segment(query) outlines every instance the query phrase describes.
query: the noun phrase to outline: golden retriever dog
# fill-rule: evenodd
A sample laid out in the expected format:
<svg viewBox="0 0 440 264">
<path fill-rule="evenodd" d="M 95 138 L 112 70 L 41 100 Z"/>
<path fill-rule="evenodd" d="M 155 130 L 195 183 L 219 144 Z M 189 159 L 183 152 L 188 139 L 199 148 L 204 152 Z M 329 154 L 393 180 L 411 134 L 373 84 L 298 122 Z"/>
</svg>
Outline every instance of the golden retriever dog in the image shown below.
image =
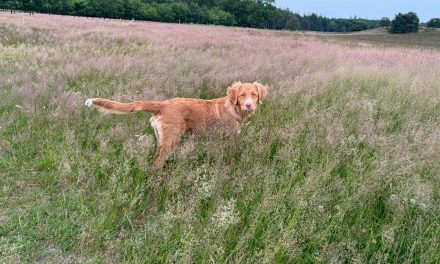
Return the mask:
<svg viewBox="0 0 440 264">
<path fill-rule="evenodd" d="M 127 103 L 123 103 L 100 98 L 92 98 L 86 100 L 85 105 L 89 107 L 93 106 L 105 112 L 120 113 L 126 113 L 144 111 L 152 113 L 150 122 L 154 130 L 157 141 L 157 147 L 154 159 L 154 167 L 158 169 L 162 168 L 165 162 L 168 157 L 180 143 L 184 133 L 202 131 L 212 127 L 223 127 L 232 132 L 239 133 L 240 128 L 249 116 L 254 113 L 258 104 L 260 104 L 267 95 L 267 88 L 263 85 L 257 82 L 251 83 L 242 83 L 238 82 L 227 88 L 227 96 L 220 98 L 208 100 L 185 98 L 176 98 L 164 101 L 148 101 L 144 100 Z"/>
</svg>

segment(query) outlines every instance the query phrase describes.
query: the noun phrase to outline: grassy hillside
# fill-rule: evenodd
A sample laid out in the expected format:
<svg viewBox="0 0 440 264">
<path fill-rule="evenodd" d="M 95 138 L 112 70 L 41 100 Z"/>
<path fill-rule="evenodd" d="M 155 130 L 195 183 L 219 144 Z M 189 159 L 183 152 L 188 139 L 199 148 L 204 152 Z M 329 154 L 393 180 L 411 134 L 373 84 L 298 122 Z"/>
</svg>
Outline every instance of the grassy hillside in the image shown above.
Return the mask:
<svg viewBox="0 0 440 264">
<path fill-rule="evenodd" d="M 269 31 L 205 26 L 94 20 L 81 18 L 38 15 L 26 16 L 1 13 L 0 22 L 0 263 L 288 263 L 433 263 L 440 262 L 440 88 L 440 52 L 434 50 L 352 46 L 304 38 L 296 34 L 280 34 Z M 151 165 L 155 142 L 148 120 L 150 114 L 104 115 L 83 106 L 85 98 L 99 96 L 125 101 L 146 98 L 158 100 L 175 97 L 211 98 L 224 95 L 229 84 L 238 81 L 260 81 L 270 87 L 268 98 L 237 137 L 218 132 L 186 137 L 182 146 L 161 172 L 154 172 Z"/>
<path fill-rule="evenodd" d="M 429 49 L 440 49 L 440 30 L 431 28 L 421 28 L 418 33 L 398 34 L 391 34 L 384 28 L 379 29 L 368 30 L 352 33 L 317 33 L 319 34 L 313 33 L 313 35 L 317 35 L 318 39 L 325 41 L 331 40 L 342 41 L 346 43 L 362 45 L 372 45 L 390 47 L 396 47 L 419 48 L 421 47 Z"/>
</svg>

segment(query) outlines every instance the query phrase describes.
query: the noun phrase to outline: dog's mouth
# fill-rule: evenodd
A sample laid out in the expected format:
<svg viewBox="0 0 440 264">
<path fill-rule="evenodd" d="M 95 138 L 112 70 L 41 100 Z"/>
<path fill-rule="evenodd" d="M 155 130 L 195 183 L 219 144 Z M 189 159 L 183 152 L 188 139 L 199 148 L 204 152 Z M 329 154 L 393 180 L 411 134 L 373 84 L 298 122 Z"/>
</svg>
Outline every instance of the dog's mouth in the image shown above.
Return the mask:
<svg viewBox="0 0 440 264">
<path fill-rule="evenodd" d="M 251 107 L 251 108 L 244 107 L 240 106 L 237 106 L 237 111 L 239 111 L 245 113 L 253 113 L 256 109 Z"/>
</svg>

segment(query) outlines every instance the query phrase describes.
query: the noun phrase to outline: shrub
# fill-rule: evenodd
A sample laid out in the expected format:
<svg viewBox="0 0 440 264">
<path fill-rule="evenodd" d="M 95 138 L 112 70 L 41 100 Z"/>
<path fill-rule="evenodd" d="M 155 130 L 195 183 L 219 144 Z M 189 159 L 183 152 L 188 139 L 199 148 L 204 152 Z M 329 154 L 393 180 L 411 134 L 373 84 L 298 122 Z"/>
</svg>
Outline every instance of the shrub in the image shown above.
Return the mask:
<svg viewBox="0 0 440 264">
<path fill-rule="evenodd" d="M 427 23 L 427 27 L 434 28 L 440 28 L 440 18 L 434 18 L 430 19 Z"/>
</svg>

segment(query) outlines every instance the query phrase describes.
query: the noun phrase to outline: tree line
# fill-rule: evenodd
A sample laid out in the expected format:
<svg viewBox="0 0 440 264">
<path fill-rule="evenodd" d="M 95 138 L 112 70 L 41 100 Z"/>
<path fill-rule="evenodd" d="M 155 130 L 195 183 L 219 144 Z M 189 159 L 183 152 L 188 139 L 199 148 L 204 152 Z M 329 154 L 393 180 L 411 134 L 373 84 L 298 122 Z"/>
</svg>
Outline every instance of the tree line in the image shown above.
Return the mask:
<svg viewBox="0 0 440 264">
<path fill-rule="evenodd" d="M 314 14 L 302 16 L 287 9 L 277 8 L 274 4 L 275 0 L 116 0 L 110 1 L 104 0 L 0 0 L 0 9 L 21 10 L 27 12 L 36 12 L 54 14 L 121 19 L 129 19 L 181 23 L 214 24 L 218 25 L 278 29 L 323 31 L 332 32 L 350 32 L 380 27 L 380 21 L 357 18 L 344 19 L 338 18 L 328 18 Z"/>
</svg>

